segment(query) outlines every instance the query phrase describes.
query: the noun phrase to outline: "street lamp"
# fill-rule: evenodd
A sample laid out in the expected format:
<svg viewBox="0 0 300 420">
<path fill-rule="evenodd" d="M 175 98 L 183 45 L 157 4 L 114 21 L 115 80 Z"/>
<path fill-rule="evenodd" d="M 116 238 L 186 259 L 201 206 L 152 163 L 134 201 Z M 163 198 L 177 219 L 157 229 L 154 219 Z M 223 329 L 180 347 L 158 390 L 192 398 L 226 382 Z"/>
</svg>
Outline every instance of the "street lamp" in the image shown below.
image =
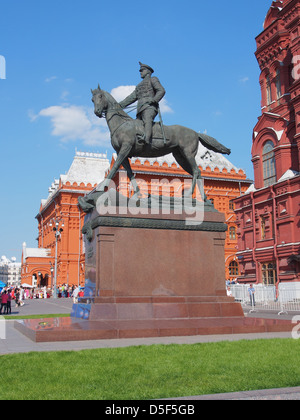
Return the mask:
<svg viewBox="0 0 300 420">
<path fill-rule="evenodd" d="M 52 291 L 53 289 L 53 284 L 54 286 L 53 281 L 54 280 L 53 277 L 54 268 L 51 261 L 50 260 L 50 265 L 51 279 L 51 284 L 50 284 Z"/>
<path fill-rule="evenodd" d="M 57 246 L 58 240 L 61 236 L 62 231 L 63 232 L 64 223 L 63 219 L 56 219 L 50 221 L 50 227 L 52 227 L 53 226 L 52 222 L 54 222 L 54 224 L 53 230 L 55 233 L 55 257 L 54 276 L 54 284 L 53 297 L 56 298 L 57 298 L 57 255 L 58 251 Z"/>
</svg>

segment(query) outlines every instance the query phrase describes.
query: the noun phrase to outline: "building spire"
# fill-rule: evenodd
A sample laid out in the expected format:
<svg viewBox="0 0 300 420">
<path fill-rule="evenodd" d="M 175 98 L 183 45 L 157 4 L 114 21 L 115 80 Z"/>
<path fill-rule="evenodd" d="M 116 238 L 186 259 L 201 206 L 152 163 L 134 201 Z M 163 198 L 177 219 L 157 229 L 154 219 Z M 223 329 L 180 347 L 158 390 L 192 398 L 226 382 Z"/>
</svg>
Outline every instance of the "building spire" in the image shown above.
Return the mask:
<svg viewBox="0 0 300 420">
<path fill-rule="evenodd" d="M 278 18 L 278 14 L 289 0 L 274 0 L 266 16 L 264 23 L 264 29 L 265 29 L 269 26 Z"/>
</svg>

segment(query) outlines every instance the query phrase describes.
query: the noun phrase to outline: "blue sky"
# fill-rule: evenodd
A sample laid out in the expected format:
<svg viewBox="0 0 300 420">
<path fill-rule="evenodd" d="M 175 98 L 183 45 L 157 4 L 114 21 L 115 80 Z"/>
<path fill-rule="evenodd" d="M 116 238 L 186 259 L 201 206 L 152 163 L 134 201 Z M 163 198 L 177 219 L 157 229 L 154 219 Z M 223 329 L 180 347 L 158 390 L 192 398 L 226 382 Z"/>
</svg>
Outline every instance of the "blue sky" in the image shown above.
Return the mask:
<svg viewBox="0 0 300 420">
<path fill-rule="evenodd" d="M 231 162 L 246 171 L 249 178 L 253 178 L 251 158 L 252 131 L 260 112 L 259 68 L 255 58 L 255 38 L 263 29 L 263 22 L 272 0 L 231 1 L 177 0 L 161 0 L 148 3 L 138 1 L 68 0 L 25 0 L 1 1 L 0 17 L 0 55 L 6 60 L 6 79 L 0 79 L 0 132 L 1 150 L 0 163 L 2 203 L 0 210 L 1 230 L 0 235 L 0 255 L 15 256 L 20 260 L 24 240 L 30 248 L 37 246 L 36 238 L 38 234 L 36 216 L 39 210 L 41 199 L 48 197 L 48 189 L 53 180 L 68 170 L 75 154 L 75 148 L 81 151 L 107 152 L 110 158 L 113 152 L 104 122 L 93 115 L 90 89 L 100 84 L 105 91 L 120 93 L 127 86 L 133 86 L 139 82 L 139 61 L 151 65 L 167 92 L 163 106 L 164 124 L 181 124 L 198 131 L 204 131 L 232 149 Z"/>
</svg>

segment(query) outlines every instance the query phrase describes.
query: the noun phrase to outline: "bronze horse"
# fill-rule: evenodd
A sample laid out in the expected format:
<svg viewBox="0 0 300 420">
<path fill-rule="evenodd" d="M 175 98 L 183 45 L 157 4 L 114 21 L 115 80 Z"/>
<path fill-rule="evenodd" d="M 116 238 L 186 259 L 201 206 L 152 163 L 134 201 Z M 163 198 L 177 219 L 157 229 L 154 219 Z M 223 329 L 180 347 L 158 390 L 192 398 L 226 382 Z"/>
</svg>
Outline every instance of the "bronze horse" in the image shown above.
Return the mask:
<svg viewBox="0 0 300 420">
<path fill-rule="evenodd" d="M 198 149 L 199 141 L 206 147 L 211 150 L 224 154 L 229 154 L 232 152 L 213 138 L 204 134 L 198 133 L 188 128 L 178 125 L 168 126 L 164 126 L 163 135 L 159 123 L 155 123 L 153 127 L 153 135 L 152 144 L 144 144 L 139 141 L 138 137 L 143 131 L 143 125 L 142 121 L 132 119 L 121 107 L 115 99 L 107 92 L 101 89 L 99 85 L 97 89 L 91 90 L 93 97 L 94 109 L 95 115 L 100 118 L 105 117 L 111 134 L 111 143 L 117 154 L 117 158 L 106 179 L 97 187 L 97 191 L 104 191 L 121 166 L 123 165 L 133 186 L 135 193 L 139 193 L 139 189 L 130 166 L 129 158 L 134 157 L 159 157 L 172 153 L 175 159 L 181 167 L 193 177 L 191 189 L 188 194 L 193 194 L 197 181 L 201 179 L 201 173 L 198 167 L 195 159 Z M 207 199 L 204 192 L 203 185 L 200 181 L 198 184 L 202 198 L 206 201 Z"/>
</svg>

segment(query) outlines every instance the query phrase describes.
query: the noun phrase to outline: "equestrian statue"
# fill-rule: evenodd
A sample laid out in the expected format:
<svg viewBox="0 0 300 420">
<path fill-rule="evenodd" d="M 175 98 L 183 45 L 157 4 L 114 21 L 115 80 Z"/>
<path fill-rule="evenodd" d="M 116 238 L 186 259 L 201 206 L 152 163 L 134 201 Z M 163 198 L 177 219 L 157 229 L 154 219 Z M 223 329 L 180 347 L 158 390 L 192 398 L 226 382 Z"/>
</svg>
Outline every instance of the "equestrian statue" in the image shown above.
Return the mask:
<svg viewBox="0 0 300 420">
<path fill-rule="evenodd" d="M 178 164 L 188 173 L 192 176 L 192 185 L 188 194 L 192 196 L 197 184 L 203 200 L 207 201 L 202 182 L 196 183 L 201 179 L 201 173 L 195 159 L 198 150 L 199 142 L 208 149 L 216 152 L 229 155 L 231 151 L 215 139 L 209 136 L 179 125 L 163 126 L 158 102 L 165 96 L 165 90 L 156 77 L 151 77 L 154 71 L 150 66 L 140 63 L 140 75 L 143 80 L 135 89 L 133 93 L 119 103 L 107 92 L 101 89 L 99 84 L 95 90 L 91 90 L 95 116 L 105 118 L 110 131 L 111 143 L 117 154 L 115 162 L 105 180 L 99 184 L 93 196 L 79 197 L 79 204 L 83 211 L 88 212 L 94 208 L 97 196 L 106 191 L 111 181 L 122 165 L 125 169 L 134 189 L 134 194 L 139 195 L 139 189 L 130 165 L 129 158 L 134 157 L 143 157 L 150 158 L 163 156 L 172 153 Z M 137 119 L 132 118 L 122 109 L 132 104 L 137 101 Z M 160 118 L 160 122 L 153 122 L 158 113 Z"/>
</svg>

